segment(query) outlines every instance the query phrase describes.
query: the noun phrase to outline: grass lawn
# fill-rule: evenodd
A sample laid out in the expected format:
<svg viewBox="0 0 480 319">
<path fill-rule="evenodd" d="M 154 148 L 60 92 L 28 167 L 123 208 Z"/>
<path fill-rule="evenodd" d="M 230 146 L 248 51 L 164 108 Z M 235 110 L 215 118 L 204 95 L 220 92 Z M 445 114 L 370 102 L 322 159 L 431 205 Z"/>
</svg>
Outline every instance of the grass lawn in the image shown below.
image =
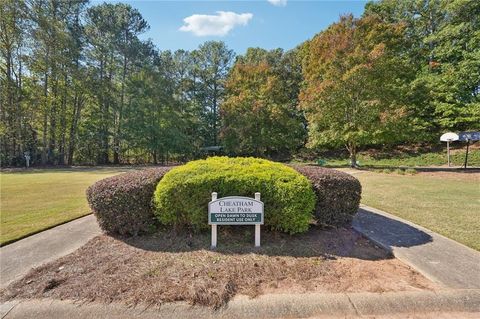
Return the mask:
<svg viewBox="0 0 480 319">
<path fill-rule="evenodd" d="M 355 171 L 355 176 L 361 181 L 363 188 L 362 203 L 383 210 L 416 223 L 480 251 L 480 173 L 435 172 L 412 175 L 387 174 L 368 171 Z M 1 189 L 0 244 L 4 244 L 89 213 L 85 195 L 86 188 L 97 180 L 123 172 L 130 168 L 74 168 L 70 169 L 43 169 L 15 172 L 0 172 Z"/>
<path fill-rule="evenodd" d="M 85 195 L 85 189 L 96 181 L 128 170 L 128 168 L 73 168 L 71 169 L 35 169 L 27 171 L 1 172 L 0 177 L 1 212 L 0 245 L 1 245 L 84 215 L 90 212 Z"/>
<path fill-rule="evenodd" d="M 443 172 L 421 173 L 414 175 L 387 174 L 368 171 L 355 171 L 354 176 L 358 178 L 362 185 L 362 203 L 385 211 L 420 225 L 466 245 L 480 251 L 480 173 L 465 173 Z"/>
</svg>

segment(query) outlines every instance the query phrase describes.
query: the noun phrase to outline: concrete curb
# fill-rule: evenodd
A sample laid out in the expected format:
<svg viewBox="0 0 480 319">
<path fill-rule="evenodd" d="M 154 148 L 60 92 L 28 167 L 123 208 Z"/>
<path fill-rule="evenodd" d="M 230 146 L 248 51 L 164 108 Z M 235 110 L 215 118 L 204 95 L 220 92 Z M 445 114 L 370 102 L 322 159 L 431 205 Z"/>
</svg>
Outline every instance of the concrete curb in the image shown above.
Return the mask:
<svg viewBox="0 0 480 319">
<path fill-rule="evenodd" d="M 351 317 L 392 314 L 411 314 L 439 312 L 444 313 L 454 312 L 473 313 L 480 313 L 480 290 L 476 289 L 466 290 L 418 291 L 379 293 L 299 294 L 291 294 L 263 295 L 253 299 L 243 296 L 238 296 L 224 308 L 215 311 L 210 308 L 198 306 L 191 306 L 185 303 L 170 303 L 159 307 L 147 307 L 143 306 L 129 307 L 123 304 L 75 303 L 71 301 L 40 299 L 35 300 L 11 301 L 4 304 L 1 308 L 8 309 L 7 313 L 1 313 L 2 319 L 21 318 L 67 318 L 71 319 L 82 318 L 114 318 L 118 319 L 129 318 L 141 318 L 145 319 L 154 318 L 216 319 L 231 318 L 239 319 L 260 318 L 294 318 L 319 316 L 324 317 L 347 316 Z"/>
</svg>

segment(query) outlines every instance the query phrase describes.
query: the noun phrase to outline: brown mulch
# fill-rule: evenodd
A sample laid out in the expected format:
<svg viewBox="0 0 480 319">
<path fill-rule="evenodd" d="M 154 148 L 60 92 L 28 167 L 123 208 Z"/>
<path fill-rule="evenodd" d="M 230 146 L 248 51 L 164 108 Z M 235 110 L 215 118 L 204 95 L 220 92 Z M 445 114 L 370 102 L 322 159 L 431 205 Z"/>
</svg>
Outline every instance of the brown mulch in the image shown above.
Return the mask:
<svg viewBox="0 0 480 319">
<path fill-rule="evenodd" d="M 122 302 L 132 305 L 138 304 L 159 305 L 166 302 L 183 301 L 217 308 L 223 305 L 237 293 L 254 297 L 263 293 L 344 292 L 380 292 L 436 288 L 432 283 L 351 229 L 323 229 L 315 226 L 305 234 L 292 236 L 269 232 L 262 232 L 262 248 L 253 248 L 253 227 L 220 227 L 219 248 L 215 251 L 209 250 L 209 233 L 196 234 L 161 232 L 154 235 L 134 238 L 115 238 L 104 235 L 94 238 L 76 252 L 32 270 L 23 278 L 13 283 L 0 292 L 1 299 L 24 298 L 43 298 L 66 299 L 79 301 Z"/>
</svg>

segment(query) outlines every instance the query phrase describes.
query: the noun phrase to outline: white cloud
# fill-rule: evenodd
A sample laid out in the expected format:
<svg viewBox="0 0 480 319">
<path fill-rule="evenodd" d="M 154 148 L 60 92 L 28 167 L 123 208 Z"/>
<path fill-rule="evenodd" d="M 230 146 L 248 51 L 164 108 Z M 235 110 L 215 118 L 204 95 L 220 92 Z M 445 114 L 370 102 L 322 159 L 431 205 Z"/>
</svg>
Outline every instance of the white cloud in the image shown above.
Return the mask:
<svg viewBox="0 0 480 319">
<path fill-rule="evenodd" d="M 185 24 L 179 28 L 180 31 L 191 32 L 197 36 L 223 36 L 229 33 L 236 25 L 246 26 L 253 17 L 253 14 L 247 13 L 238 14 L 234 12 L 217 11 L 215 15 L 209 15 L 195 14 L 185 18 L 183 20 Z"/>
<path fill-rule="evenodd" d="M 286 6 L 287 2 L 287 0 L 268 0 L 268 2 L 275 6 Z"/>
</svg>

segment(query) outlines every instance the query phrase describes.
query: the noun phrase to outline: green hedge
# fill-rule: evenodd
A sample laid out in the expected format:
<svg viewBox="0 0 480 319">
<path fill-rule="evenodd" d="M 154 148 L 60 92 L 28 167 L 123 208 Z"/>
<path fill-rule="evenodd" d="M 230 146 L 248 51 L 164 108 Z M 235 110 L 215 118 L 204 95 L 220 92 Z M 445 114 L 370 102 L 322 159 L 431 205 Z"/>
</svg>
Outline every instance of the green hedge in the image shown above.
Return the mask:
<svg viewBox="0 0 480 319">
<path fill-rule="evenodd" d="M 161 168 L 146 169 L 141 171 L 130 172 L 101 180 L 90 186 L 87 190 L 87 200 L 103 231 L 110 234 L 135 235 L 152 231 L 158 223 L 153 213 L 152 199 L 155 188 L 160 180 L 170 168 L 159 167 Z"/>
<path fill-rule="evenodd" d="M 341 226 L 351 222 L 359 207 L 361 196 L 361 184 L 356 178 L 349 174 L 337 170 L 310 166 L 295 166 L 294 168 L 308 178 L 312 184 L 317 198 L 317 202 L 315 210 L 315 216 L 317 223 L 332 226 Z"/>
<path fill-rule="evenodd" d="M 273 229 L 290 233 L 306 232 L 312 219 L 315 205 L 315 195 L 308 179 L 291 168 L 282 164 L 255 158 L 244 158 L 212 157 L 205 160 L 193 161 L 170 170 L 159 183 L 154 194 L 154 200 L 156 207 L 156 215 L 161 223 L 178 227 L 191 227 L 195 229 L 204 229 L 208 227 L 207 208 L 212 192 L 217 192 L 219 197 L 232 196 L 231 195 L 253 197 L 255 192 L 261 192 L 261 199 L 265 204 L 264 221 L 266 226 Z"/>
</svg>

